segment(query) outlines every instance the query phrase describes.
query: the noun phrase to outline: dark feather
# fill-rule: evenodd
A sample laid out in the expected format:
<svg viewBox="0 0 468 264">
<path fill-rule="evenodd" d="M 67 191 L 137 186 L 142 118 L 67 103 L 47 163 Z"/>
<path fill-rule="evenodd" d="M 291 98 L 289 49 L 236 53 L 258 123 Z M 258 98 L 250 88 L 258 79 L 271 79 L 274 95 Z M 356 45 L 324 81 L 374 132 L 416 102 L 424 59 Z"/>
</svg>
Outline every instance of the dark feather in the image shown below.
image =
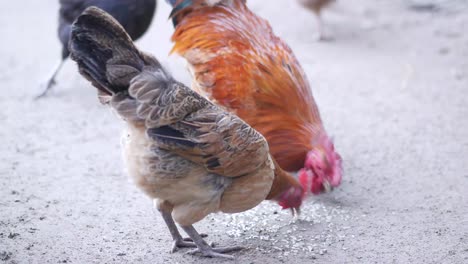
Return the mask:
<svg viewBox="0 0 468 264">
<path fill-rule="evenodd" d="M 157 141 L 160 141 L 168 145 L 182 146 L 185 147 L 192 148 L 196 146 L 196 143 L 188 139 L 184 136 L 182 132 L 176 130 L 168 126 L 161 126 L 163 127 L 152 128 L 147 130 L 147 133 L 149 137 Z"/>
<path fill-rule="evenodd" d="M 175 28 L 179 22 L 179 17 L 178 15 L 182 13 L 185 9 L 189 7 L 193 4 L 193 0 L 184 0 L 180 2 L 180 3 L 176 5 L 177 0 L 176 2 L 175 0 L 173 1 L 169 1 L 171 5 L 173 8 L 169 16 L 170 19 L 172 19 L 173 25 Z"/>
<path fill-rule="evenodd" d="M 62 57 L 65 58 L 69 56 L 68 44 L 71 33 L 71 25 L 75 20 L 87 7 L 96 6 L 112 15 L 125 29 L 133 40 L 140 38 L 145 33 L 152 21 L 156 6 L 156 0 L 138 0 L 126 1 L 104 0 L 60 0 L 59 21 L 58 35 L 62 45 Z"/>
</svg>

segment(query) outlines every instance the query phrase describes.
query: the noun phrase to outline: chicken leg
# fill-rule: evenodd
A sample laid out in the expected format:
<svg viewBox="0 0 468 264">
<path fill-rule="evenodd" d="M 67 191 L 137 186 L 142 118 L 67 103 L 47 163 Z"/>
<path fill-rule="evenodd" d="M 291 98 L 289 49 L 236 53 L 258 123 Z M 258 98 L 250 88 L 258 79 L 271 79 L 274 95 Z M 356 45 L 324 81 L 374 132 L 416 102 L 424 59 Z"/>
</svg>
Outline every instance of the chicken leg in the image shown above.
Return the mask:
<svg viewBox="0 0 468 264">
<path fill-rule="evenodd" d="M 316 19 L 317 29 L 318 33 L 317 38 L 318 41 L 332 41 L 333 39 L 333 37 L 327 34 L 323 21 L 322 15 L 320 10 L 316 11 L 314 11 Z"/>
<path fill-rule="evenodd" d="M 224 253 L 241 250 L 244 248 L 239 246 L 226 247 L 214 248 L 206 243 L 201 236 L 195 229 L 192 225 L 188 226 L 181 226 L 184 230 L 190 237 L 196 245 L 197 249 L 187 252 L 187 254 L 194 254 L 200 252 L 203 257 L 218 257 L 223 258 L 234 259 L 232 255 L 222 254 Z"/>
<path fill-rule="evenodd" d="M 316 11 L 315 14 L 317 25 L 317 29 L 318 33 L 317 38 L 318 41 L 324 41 L 328 39 L 326 35 L 325 35 L 323 22 L 322 17 L 320 11 Z"/>
<path fill-rule="evenodd" d="M 165 211 L 161 211 L 161 214 L 170 232 L 173 239 L 173 244 L 170 252 L 173 253 L 177 251 L 179 249 L 185 247 L 197 247 L 195 243 L 190 240 L 192 239 L 185 239 L 181 236 L 173 219 L 172 218 L 171 214 Z"/>
<path fill-rule="evenodd" d="M 160 203 L 156 200 L 154 200 L 155 206 L 158 209 L 162 216 L 170 232 L 173 239 L 173 244 L 170 252 L 173 253 L 177 251 L 179 249 L 185 247 L 197 247 L 195 243 L 194 244 L 191 238 L 182 238 L 174 221 L 171 214 L 172 212 L 172 207 L 168 206 L 165 202 Z"/>
<path fill-rule="evenodd" d="M 48 79 L 40 86 L 41 90 L 41 91 L 36 97 L 35 95 L 35 100 L 45 97 L 50 90 L 55 84 L 55 77 L 62 67 L 65 61 L 65 59 L 62 59 L 54 68 L 52 73 Z"/>
</svg>

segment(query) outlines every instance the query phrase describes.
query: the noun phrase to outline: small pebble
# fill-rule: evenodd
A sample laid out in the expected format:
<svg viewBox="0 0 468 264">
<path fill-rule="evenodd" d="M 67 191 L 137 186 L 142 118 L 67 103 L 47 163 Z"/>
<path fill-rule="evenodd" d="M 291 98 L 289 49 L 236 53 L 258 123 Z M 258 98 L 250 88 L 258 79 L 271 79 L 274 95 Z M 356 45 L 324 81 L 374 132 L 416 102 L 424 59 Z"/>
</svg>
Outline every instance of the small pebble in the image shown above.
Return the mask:
<svg viewBox="0 0 468 264">
<path fill-rule="evenodd" d="M 8 236 L 8 238 L 13 239 L 20 235 L 19 233 L 10 233 Z"/>
<path fill-rule="evenodd" d="M 443 47 L 439 49 L 438 52 L 439 54 L 444 55 L 448 54 L 450 51 L 448 47 Z"/>
</svg>

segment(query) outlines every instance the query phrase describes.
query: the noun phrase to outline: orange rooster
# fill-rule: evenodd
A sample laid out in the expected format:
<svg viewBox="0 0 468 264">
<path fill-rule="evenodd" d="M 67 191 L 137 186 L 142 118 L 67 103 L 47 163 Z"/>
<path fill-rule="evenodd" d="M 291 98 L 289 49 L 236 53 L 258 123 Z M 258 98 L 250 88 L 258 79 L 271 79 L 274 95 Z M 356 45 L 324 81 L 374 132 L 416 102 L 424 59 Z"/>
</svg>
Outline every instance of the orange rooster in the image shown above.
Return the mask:
<svg viewBox="0 0 468 264">
<path fill-rule="evenodd" d="M 322 123 L 319 112 L 304 72 L 289 46 L 274 34 L 269 23 L 249 10 L 245 0 L 172 0 L 168 2 L 174 7 L 171 16 L 176 27 L 172 39 L 175 44 L 172 51 L 181 55 L 188 61 L 193 78 L 193 88 L 204 92 L 211 100 L 235 113 L 250 125 L 265 136 L 275 159 L 282 168 L 288 171 L 299 171 L 299 181 L 315 194 L 330 190 L 340 184 L 342 176 L 342 164 L 340 155 L 335 151 L 333 142 L 327 134 Z"/>
</svg>

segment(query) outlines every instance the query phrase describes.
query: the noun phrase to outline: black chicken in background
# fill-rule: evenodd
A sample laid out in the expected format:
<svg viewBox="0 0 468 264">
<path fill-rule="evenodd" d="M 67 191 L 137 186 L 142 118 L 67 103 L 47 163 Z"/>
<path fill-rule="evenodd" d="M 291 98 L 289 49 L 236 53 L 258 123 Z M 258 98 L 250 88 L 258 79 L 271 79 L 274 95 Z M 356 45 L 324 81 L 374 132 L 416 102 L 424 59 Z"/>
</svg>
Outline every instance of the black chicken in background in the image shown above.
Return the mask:
<svg viewBox="0 0 468 264">
<path fill-rule="evenodd" d="M 60 61 L 54 69 L 50 77 L 41 86 L 41 93 L 35 97 L 37 99 L 45 96 L 55 84 L 55 78 L 62 66 L 64 62 L 69 56 L 68 43 L 70 38 L 71 26 L 75 20 L 87 7 L 94 6 L 101 8 L 113 16 L 125 29 L 133 40 L 140 38 L 146 32 L 152 21 L 155 11 L 157 5 L 156 0 L 60 0 L 59 19 L 58 35 L 62 46 L 62 57 Z"/>
</svg>

